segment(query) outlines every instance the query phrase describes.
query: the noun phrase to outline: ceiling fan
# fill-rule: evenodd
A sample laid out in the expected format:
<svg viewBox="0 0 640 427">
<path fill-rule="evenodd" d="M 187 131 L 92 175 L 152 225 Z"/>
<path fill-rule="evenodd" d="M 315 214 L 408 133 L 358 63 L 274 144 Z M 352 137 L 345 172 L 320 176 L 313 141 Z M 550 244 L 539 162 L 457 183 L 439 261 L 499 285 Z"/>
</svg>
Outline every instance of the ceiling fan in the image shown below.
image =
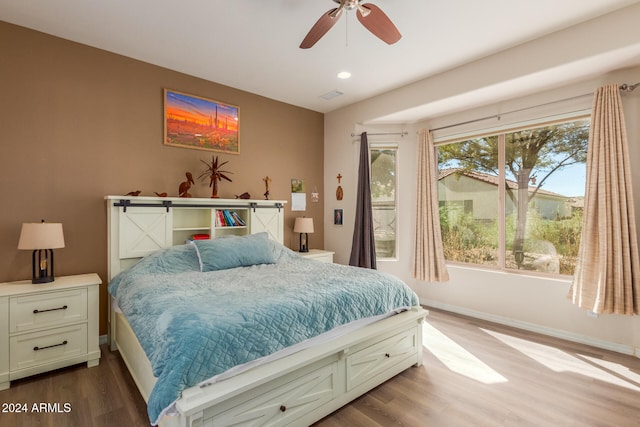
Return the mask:
<svg viewBox="0 0 640 427">
<path fill-rule="evenodd" d="M 393 23 L 381 9 L 371 3 L 361 4 L 361 0 L 333 0 L 334 2 L 339 3 L 338 7 L 330 10 L 321 16 L 306 36 L 300 45 L 300 48 L 305 49 L 311 48 L 321 38 L 327 33 L 338 20 L 344 9 L 350 10 L 357 9 L 356 15 L 361 24 L 365 26 L 370 32 L 388 44 L 395 44 L 402 36 Z"/>
</svg>

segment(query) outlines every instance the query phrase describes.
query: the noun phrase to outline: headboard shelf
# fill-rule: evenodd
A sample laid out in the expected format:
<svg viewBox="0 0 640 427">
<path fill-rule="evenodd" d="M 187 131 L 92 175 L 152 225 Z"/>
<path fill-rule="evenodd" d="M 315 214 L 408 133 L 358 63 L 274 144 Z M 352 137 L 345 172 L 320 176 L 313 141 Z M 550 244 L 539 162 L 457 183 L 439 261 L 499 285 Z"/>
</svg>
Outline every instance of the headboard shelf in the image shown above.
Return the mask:
<svg viewBox="0 0 640 427">
<path fill-rule="evenodd" d="M 270 238 L 283 244 L 284 232 L 284 207 L 286 201 L 276 200 L 219 199 L 117 196 L 106 196 L 108 223 L 108 270 L 109 279 L 136 262 L 142 257 L 159 249 L 185 243 L 196 234 L 207 234 L 212 238 L 230 235 L 242 235 L 267 232 Z M 228 215 L 245 223 L 241 226 L 220 226 L 220 218 Z"/>
<path fill-rule="evenodd" d="M 134 201 L 131 199 L 120 198 L 119 200 L 113 203 L 113 206 L 122 207 L 125 213 L 128 207 L 156 207 L 160 206 L 165 207 L 167 211 L 171 208 L 204 208 L 229 209 L 248 204 L 252 209 L 263 208 L 272 208 L 283 209 L 283 202 L 278 201 L 274 202 L 270 201 L 263 201 L 268 203 L 244 200 L 239 204 L 230 204 L 228 205 L 220 204 L 222 199 L 217 199 L 219 202 L 211 202 L 212 199 L 197 199 L 208 201 L 205 203 L 200 203 L 196 202 L 192 203 L 174 203 L 173 201 L 162 198 L 161 203 L 157 203 L 149 202 L 145 203 Z M 106 196 L 110 198 L 114 196 Z M 234 201 L 237 199 L 229 199 Z"/>
</svg>

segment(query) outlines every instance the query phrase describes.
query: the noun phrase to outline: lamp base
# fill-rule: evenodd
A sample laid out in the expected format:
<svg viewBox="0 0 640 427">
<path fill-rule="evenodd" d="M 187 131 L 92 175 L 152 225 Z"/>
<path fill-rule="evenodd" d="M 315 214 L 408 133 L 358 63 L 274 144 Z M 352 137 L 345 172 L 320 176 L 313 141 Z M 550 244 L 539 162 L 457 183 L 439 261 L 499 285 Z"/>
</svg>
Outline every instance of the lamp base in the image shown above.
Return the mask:
<svg viewBox="0 0 640 427">
<path fill-rule="evenodd" d="M 32 280 L 32 284 L 38 284 L 49 283 L 54 281 L 54 277 L 52 276 L 46 276 L 44 277 L 34 277 Z"/>
<path fill-rule="evenodd" d="M 32 254 L 32 284 L 39 284 L 54 282 L 54 266 L 53 251 L 50 249 L 35 249 Z"/>
<path fill-rule="evenodd" d="M 299 252 L 304 253 L 305 253 L 309 252 L 308 245 L 308 233 L 300 233 L 300 235 Z M 303 240 L 303 236 L 304 234 L 304 238 Z"/>
</svg>

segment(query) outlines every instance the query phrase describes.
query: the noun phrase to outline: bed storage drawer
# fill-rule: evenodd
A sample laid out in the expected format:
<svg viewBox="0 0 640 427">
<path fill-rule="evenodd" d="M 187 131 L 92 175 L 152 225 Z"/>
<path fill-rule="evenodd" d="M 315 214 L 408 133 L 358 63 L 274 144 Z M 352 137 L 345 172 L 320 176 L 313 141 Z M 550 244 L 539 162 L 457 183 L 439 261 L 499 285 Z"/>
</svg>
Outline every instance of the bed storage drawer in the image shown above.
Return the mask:
<svg viewBox="0 0 640 427">
<path fill-rule="evenodd" d="M 219 426 L 273 426 L 288 425 L 303 416 L 329 402 L 336 396 L 337 390 L 338 363 L 334 362 L 312 370 L 308 373 L 295 372 L 290 376 L 284 378 L 276 384 L 270 383 L 253 390 L 240 398 L 242 402 L 210 418 L 205 413 L 206 425 Z"/>
<path fill-rule="evenodd" d="M 347 391 L 364 383 L 382 373 L 387 372 L 395 365 L 399 365 L 408 359 L 416 357 L 417 347 L 416 332 L 416 328 L 405 331 L 401 334 L 388 338 L 371 345 L 348 356 L 346 361 Z"/>
<path fill-rule="evenodd" d="M 63 291 L 41 293 L 10 298 L 10 305 L 9 309 L 10 315 L 10 333 L 21 332 L 40 328 L 76 322 L 87 321 L 87 288 L 80 288 Z"/>
<path fill-rule="evenodd" d="M 10 338 L 10 347 L 11 351 L 10 366 L 10 370 L 14 371 L 53 362 L 72 358 L 78 356 L 86 355 L 87 351 L 87 324 L 78 324 L 80 325 L 67 326 L 53 329 L 17 335 Z"/>
</svg>

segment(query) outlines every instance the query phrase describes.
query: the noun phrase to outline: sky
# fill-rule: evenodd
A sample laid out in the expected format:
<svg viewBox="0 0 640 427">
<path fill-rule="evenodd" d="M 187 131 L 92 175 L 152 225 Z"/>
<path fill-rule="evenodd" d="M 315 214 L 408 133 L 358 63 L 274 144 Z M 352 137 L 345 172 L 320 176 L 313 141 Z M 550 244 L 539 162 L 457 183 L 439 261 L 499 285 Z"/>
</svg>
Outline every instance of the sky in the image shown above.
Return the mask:
<svg viewBox="0 0 640 427">
<path fill-rule="evenodd" d="M 555 172 L 544 182 L 543 189 L 567 196 L 575 197 L 578 196 L 584 196 L 586 180 L 586 168 L 585 164 L 577 164 L 573 165 L 570 165 L 559 171 Z"/>
</svg>

